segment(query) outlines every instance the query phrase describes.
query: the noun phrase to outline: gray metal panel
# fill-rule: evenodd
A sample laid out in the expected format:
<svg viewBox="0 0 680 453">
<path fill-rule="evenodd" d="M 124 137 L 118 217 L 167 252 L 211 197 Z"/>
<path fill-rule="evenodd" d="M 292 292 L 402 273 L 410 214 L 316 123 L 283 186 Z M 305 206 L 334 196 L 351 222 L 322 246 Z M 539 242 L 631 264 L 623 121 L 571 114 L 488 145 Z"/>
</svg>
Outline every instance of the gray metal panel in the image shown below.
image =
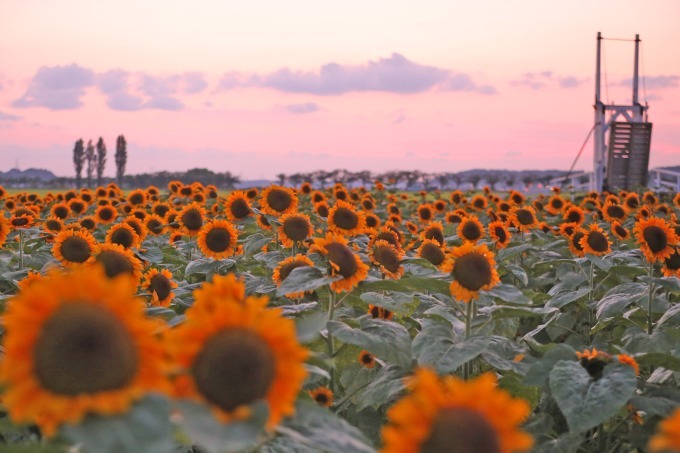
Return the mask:
<svg viewBox="0 0 680 453">
<path fill-rule="evenodd" d="M 647 182 L 652 123 L 611 122 L 608 150 L 608 163 L 606 171 L 606 183 L 609 189 L 623 189 L 630 190 L 641 186 L 645 186 Z"/>
</svg>

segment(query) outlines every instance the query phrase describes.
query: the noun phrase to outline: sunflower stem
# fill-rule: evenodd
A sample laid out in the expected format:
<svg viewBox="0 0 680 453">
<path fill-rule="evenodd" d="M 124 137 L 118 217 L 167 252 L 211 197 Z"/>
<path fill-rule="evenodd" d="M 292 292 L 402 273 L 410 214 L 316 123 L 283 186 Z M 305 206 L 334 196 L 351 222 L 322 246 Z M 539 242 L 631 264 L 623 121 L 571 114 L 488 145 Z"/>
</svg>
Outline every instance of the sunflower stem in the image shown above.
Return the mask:
<svg viewBox="0 0 680 453">
<path fill-rule="evenodd" d="M 334 319 L 335 306 L 336 302 L 336 294 L 329 285 L 327 286 L 329 293 L 328 323 Z M 335 353 L 334 348 L 334 340 L 332 334 L 327 330 L 327 354 L 332 361 Z M 330 382 L 329 387 L 331 391 L 335 392 L 335 366 L 333 362 L 330 371 Z"/>
<path fill-rule="evenodd" d="M 592 341 L 592 331 L 594 319 L 594 315 L 593 310 L 590 306 L 591 302 L 593 299 L 594 277 L 594 264 L 591 260 L 590 264 L 589 281 L 589 289 L 587 305 L 586 307 L 588 311 L 589 322 L 588 331 L 588 337 L 591 343 Z"/>
<path fill-rule="evenodd" d="M 23 230 L 19 228 L 19 249 L 20 265 L 19 270 L 22 270 L 24 266 L 23 239 Z"/>
<path fill-rule="evenodd" d="M 648 334 L 652 336 L 653 330 L 653 316 L 652 309 L 654 288 L 654 284 L 652 280 L 653 278 L 654 264 L 655 263 L 651 262 L 648 270 L 649 284 L 648 307 Z"/>
<path fill-rule="evenodd" d="M 471 332 L 471 327 L 473 308 L 474 301 L 467 302 L 466 310 L 465 325 L 465 340 L 469 339 Z M 464 380 L 467 380 L 470 374 L 471 364 L 469 361 L 464 364 L 463 375 Z"/>
</svg>

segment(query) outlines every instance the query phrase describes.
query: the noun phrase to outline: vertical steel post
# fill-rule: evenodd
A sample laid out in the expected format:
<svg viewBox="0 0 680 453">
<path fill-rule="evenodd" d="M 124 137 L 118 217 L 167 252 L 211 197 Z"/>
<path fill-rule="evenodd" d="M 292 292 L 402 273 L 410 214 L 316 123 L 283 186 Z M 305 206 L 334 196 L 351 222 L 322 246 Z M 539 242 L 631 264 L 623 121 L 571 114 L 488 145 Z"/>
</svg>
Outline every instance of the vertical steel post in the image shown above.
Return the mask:
<svg viewBox="0 0 680 453">
<path fill-rule="evenodd" d="M 595 123 L 594 138 L 594 158 L 593 169 L 592 190 L 602 191 L 605 173 L 604 160 L 605 155 L 604 142 L 604 106 L 601 100 L 601 43 L 602 39 L 601 32 L 598 32 L 597 37 L 596 69 L 595 82 L 595 103 L 594 107 L 595 111 L 594 119 Z"/>
<path fill-rule="evenodd" d="M 636 34 L 635 41 L 634 67 L 633 84 L 633 96 L 632 100 L 633 108 L 633 118 L 634 122 L 642 122 L 642 115 L 643 111 L 642 107 L 639 103 L 639 47 L 640 41 L 639 34 Z"/>
</svg>

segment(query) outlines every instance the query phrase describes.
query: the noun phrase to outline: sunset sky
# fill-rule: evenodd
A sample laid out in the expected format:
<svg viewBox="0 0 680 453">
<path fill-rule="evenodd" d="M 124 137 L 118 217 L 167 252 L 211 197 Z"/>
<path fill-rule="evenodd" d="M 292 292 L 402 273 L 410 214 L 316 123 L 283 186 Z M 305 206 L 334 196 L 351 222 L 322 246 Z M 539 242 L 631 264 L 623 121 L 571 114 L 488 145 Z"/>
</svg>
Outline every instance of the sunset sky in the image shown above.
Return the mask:
<svg viewBox="0 0 680 453">
<path fill-rule="evenodd" d="M 0 171 L 16 166 L 46 168 L 59 175 L 73 175 L 72 152 L 75 140 L 104 138 L 109 150 L 108 176 L 116 173 L 113 158 L 116 136 L 124 134 L 128 143 L 128 173 L 206 167 L 216 171 L 231 171 L 243 179 L 272 178 L 276 174 L 321 169 L 458 171 L 475 168 L 534 169 L 568 169 L 593 123 L 594 76 L 596 33 L 617 39 L 641 36 L 644 85 L 640 95 L 649 102 L 653 129 L 651 167 L 680 164 L 680 4 L 679 0 L 653 1 L 458 1 L 450 0 L 394 1 L 255 0 L 248 2 L 224 1 L 119 0 L 114 2 L 25 0 L 1 2 L 0 11 Z M 607 88 L 602 95 L 616 104 L 630 103 L 634 43 L 607 40 L 605 47 Z M 577 168 L 591 170 L 593 144 L 589 144 Z"/>
</svg>

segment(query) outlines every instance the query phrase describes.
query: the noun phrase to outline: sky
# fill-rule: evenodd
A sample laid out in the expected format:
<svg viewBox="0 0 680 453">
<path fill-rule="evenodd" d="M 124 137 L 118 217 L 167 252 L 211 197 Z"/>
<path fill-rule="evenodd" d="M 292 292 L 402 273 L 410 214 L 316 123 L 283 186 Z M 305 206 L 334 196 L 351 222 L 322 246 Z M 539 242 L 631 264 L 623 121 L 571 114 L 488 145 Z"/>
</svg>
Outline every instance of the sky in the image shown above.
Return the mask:
<svg viewBox="0 0 680 453">
<path fill-rule="evenodd" d="M 654 123 L 650 167 L 680 165 L 680 1 L 668 0 L 649 2 L 576 0 L 568 2 L 487 0 L 475 1 L 440 0 L 400 1 L 253 0 L 249 2 L 217 0 L 119 0 L 114 2 L 25 0 L 0 2 L 0 171 L 44 167 L 59 175 L 73 175 L 72 152 L 75 141 L 103 138 L 108 148 L 107 176 L 116 174 L 113 159 L 117 135 L 124 134 L 128 145 L 127 173 L 183 170 L 199 167 L 231 172 L 245 179 L 273 178 L 276 174 L 340 168 L 379 172 L 396 169 L 451 173 L 474 168 L 517 169 L 568 169 L 592 126 L 596 37 L 598 30 L 607 38 L 641 39 L 641 100 L 650 103 L 649 118 Z M 604 41 L 603 100 L 620 104 L 630 103 L 634 48 L 633 42 Z M 592 146 L 589 142 L 576 169 L 592 169 Z"/>
</svg>

